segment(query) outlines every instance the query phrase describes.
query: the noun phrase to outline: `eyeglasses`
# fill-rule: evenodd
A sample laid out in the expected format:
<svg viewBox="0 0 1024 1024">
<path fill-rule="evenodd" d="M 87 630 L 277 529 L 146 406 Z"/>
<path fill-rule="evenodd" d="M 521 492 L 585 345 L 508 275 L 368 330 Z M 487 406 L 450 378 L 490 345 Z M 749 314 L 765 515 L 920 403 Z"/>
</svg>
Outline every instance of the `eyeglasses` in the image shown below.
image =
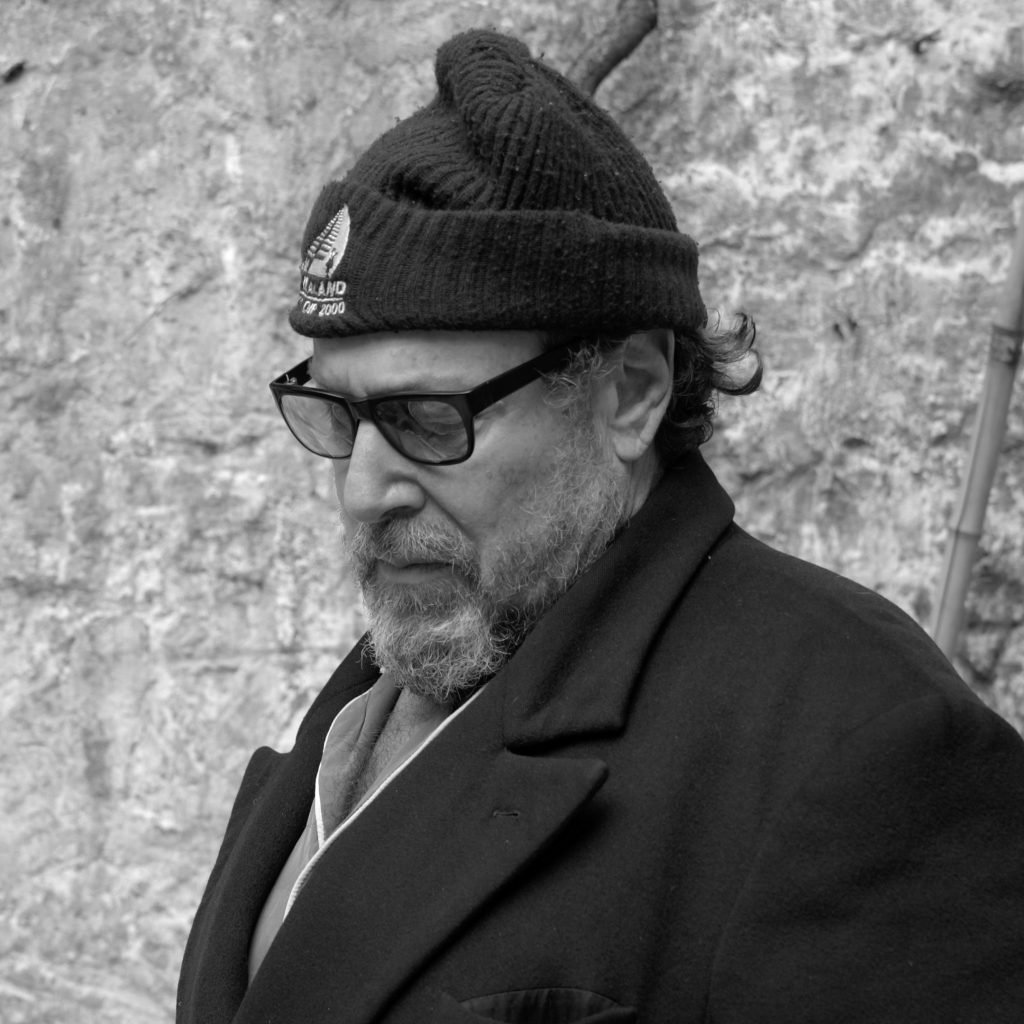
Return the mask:
<svg viewBox="0 0 1024 1024">
<path fill-rule="evenodd" d="M 310 386 L 309 358 L 269 383 L 277 406 L 291 432 L 302 445 L 314 454 L 333 459 L 345 459 L 351 456 L 359 421 L 370 420 L 394 449 L 413 462 L 432 465 L 453 465 L 467 460 L 474 451 L 474 416 L 545 374 L 565 367 L 584 341 L 574 341 L 548 351 L 473 388 L 459 392 L 406 392 L 376 396 L 357 400 Z"/>
</svg>

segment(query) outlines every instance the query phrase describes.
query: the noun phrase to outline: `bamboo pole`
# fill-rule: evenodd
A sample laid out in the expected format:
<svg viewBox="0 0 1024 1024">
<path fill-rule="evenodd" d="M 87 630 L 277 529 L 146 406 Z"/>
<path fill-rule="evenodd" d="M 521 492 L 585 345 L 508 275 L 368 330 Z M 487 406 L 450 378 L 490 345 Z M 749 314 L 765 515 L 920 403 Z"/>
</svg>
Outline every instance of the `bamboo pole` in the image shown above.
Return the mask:
<svg viewBox="0 0 1024 1024">
<path fill-rule="evenodd" d="M 956 650 L 963 621 L 966 597 L 981 535 L 984 518 L 1006 428 L 1006 422 L 1024 335 L 1024 217 L 1019 220 L 1011 263 L 992 325 L 991 342 L 982 395 L 956 525 L 950 536 L 937 607 L 934 635 L 937 645 L 951 659 Z"/>
</svg>

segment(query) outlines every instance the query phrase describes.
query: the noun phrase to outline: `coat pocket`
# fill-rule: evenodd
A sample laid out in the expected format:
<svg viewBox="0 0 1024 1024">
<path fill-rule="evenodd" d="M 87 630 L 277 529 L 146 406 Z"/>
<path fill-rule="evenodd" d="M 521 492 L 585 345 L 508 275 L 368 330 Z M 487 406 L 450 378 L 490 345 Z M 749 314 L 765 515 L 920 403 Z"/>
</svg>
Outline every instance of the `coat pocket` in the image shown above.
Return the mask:
<svg viewBox="0 0 1024 1024">
<path fill-rule="evenodd" d="M 505 1024 L 599 1024 L 625 1024 L 636 1020 L 636 1012 L 633 1008 L 620 1005 L 609 998 L 584 989 L 566 988 L 539 988 L 489 994 L 461 1001 L 460 1005 L 480 1020 Z"/>
</svg>

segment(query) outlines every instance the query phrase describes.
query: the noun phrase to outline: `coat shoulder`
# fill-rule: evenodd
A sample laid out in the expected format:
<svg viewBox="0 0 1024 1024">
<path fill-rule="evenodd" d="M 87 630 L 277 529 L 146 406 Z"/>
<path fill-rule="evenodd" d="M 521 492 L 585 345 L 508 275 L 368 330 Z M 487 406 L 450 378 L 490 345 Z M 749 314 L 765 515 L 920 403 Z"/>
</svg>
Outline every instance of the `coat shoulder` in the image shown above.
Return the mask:
<svg viewBox="0 0 1024 1024">
<path fill-rule="evenodd" d="M 714 548 L 677 611 L 690 606 L 680 620 L 696 613 L 705 626 L 745 667 L 758 666 L 754 679 L 782 678 L 827 692 L 831 698 L 878 700 L 885 705 L 937 693 L 954 700 L 977 700 L 918 622 L 884 596 L 838 574 L 772 548 L 733 525 Z"/>
</svg>

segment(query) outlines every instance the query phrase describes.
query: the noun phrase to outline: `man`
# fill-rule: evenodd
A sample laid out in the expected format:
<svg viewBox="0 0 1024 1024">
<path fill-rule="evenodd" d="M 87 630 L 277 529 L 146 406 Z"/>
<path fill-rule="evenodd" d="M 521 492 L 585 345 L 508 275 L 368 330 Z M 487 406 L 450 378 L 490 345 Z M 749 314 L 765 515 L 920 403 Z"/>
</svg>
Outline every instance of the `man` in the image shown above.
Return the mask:
<svg viewBox="0 0 1024 1024">
<path fill-rule="evenodd" d="M 281 413 L 299 442 L 332 461 L 348 549 L 371 627 L 310 708 L 289 754 L 260 749 L 250 762 L 186 950 L 179 995 L 179 1024 L 282 1022 L 647 1022 L 1022 1021 L 1024 1009 L 1024 743 L 965 688 L 920 629 L 878 595 L 756 543 L 732 522 L 733 507 L 696 451 L 709 432 L 713 390 L 750 391 L 760 379 L 750 324 L 713 334 L 698 290 L 696 245 L 678 229 L 648 166 L 603 112 L 514 40 L 484 31 L 453 38 L 437 54 L 438 97 L 377 141 L 342 182 L 325 187 L 307 225 L 294 328 L 312 339 L 312 355 L 271 385 Z"/>
</svg>

